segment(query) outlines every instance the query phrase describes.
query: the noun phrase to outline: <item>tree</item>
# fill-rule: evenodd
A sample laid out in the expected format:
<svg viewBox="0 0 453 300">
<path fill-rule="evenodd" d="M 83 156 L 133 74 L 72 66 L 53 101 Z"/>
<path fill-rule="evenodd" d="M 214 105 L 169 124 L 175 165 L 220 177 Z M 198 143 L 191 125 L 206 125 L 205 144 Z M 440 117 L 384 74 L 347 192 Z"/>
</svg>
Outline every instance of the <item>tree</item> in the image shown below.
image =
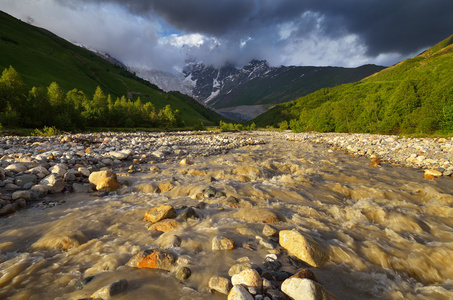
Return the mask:
<svg viewBox="0 0 453 300">
<path fill-rule="evenodd" d="M 26 88 L 24 83 L 21 77 L 17 71 L 11 66 L 4 70 L 0 79 L 0 111 L 6 111 L 9 103 L 9 108 L 16 111 L 20 111 L 24 107 L 26 100 Z"/>
</svg>

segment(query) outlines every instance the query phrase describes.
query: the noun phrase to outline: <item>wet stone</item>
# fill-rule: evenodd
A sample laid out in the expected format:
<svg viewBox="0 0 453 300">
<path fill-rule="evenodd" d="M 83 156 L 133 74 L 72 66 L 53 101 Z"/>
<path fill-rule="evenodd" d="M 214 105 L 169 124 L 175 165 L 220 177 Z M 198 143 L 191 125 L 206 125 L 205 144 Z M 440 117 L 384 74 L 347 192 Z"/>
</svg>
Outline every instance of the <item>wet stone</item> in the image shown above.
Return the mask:
<svg viewBox="0 0 453 300">
<path fill-rule="evenodd" d="M 80 290 L 82 289 L 96 277 L 94 276 L 90 276 L 76 281 L 75 283 L 75 287 Z"/>
<path fill-rule="evenodd" d="M 108 299 L 121 293 L 127 289 L 128 285 L 128 281 L 126 279 L 122 279 L 102 288 L 98 290 L 90 296 L 93 298 L 100 298 L 104 300 Z"/>
<path fill-rule="evenodd" d="M 253 268 L 251 264 L 252 263 L 245 262 L 243 263 L 236 264 L 232 266 L 231 266 L 228 272 L 228 275 L 231 276 L 235 275 L 236 274 L 240 273 L 245 270 L 247 269 L 251 269 Z"/>
<path fill-rule="evenodd" d="M 280 232 L 280 245 L 301 260 L 307 263 L 312 266 L 317 267 L 322 266 L 327 259 L 327 255 L 326 250 L 311 237 L 308 234 L 299 232 L 295 230 L 284 230 Z"/>
<path fill-rule="evenodd" d="M 262 232 L 264 236 L 269 237 L 278 237 L 278 233 L 279 233 L 278 229 L 268 224 L 267 224 L 263 227 L 263 231 Z"/>
<path fill-rule="evenodd" d="M 229 279 L 224 277 L 214 276 L 215 277 L 211 277 L 209 281 L 209 288 L 223 294 L 227 295 L 228 293 L 231 288 L 231 284 Z"/>
<path fill-rule="evenodd" d="M 155 223 L 160 221 L 164 219 L 175 218 L 176 216 L 176 211 L 172 206 L 168 205 L 161 205 L 159 206 L 151 209 L 146 212 L 145 217 L 147 221 Z"/>
<path fill-rule="evenodd" d="M 144 257 L 139 261 L 138 261 L 137 265 L 139 268 L 143 268 L 160 269 L 170 271 L 172 270 L 175 264 L 176 260 L 176 257 L 171 253 L 157 250 L 152 252 L 148 255 Z"/>
<path fill-rule="evenodd" d="M 210 186 L 208 187 L 204 190 L 203 195 L 206 198 L 210 198 L 215 197 L 217 190 Z"/>
<path fill-rule="evenodd" d="M 183 209 L 180 213 L 178 217 L 178 219 L 185 220 L 192 219 L 190 218 L 196 219 L 200 218 L 199 217 L 197 213 L 194 208 L 190 207 L 186 207 L 188 208 Z"/>
<path fill-rule="evenodd" d="M 216 251 L 217 250 L 231 250 L 235 248 L 235 242 L 232 240 L 228 238 L 221 236 L 217 236 L 212 239 L 212 250 Z"/>
<path fill-rule="evenodd" d="M 184 280 L 189 278 L 191 275 L 191 270 L 187 267 L 181 267 L 176 273 L 175 277 L 180 280 Z"/>
<path fill-rule="evenodd" d="M 246 287 L 255 287 L 258 291 L 256 292 L 260 292 L 262 289 L 262 285 L 263 283 L 261 278 L 258 272 L 254 269 L 246 269 L 237 274 L 233 275 L 231 280 L 233 285 L 242 285 Z"/>
</svg>

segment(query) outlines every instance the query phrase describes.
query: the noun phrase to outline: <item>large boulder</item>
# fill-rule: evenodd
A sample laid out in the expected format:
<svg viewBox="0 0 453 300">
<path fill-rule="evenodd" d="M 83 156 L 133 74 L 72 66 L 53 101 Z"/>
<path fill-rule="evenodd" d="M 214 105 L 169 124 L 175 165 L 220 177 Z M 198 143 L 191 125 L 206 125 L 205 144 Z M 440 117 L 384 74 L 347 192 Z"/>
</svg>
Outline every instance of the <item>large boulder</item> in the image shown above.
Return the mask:
<svg viewBox="0 0 453 300">
<path fill-rule="evenodd" d="M 103 179 L 96 185 L 96 190 L 102 192 L 111 192 L 117 190 L 121 185 L 115 178 L 111 177 L 107 177 Z"/>
<path fill-rule="evenodd" d="M 289 251 L 293 255 L 310 265 L 315 267 L 319 267 L 323 265 L 327 259 L 327 253 L 326 249 L 312 238 L 312 237 L 305 233 L 302 233 L 296 230 L 283 230 L 279 232 L 279 242 L 281 246 Z"/>
<path fill-rule="evenodd" d="M 93 187 L 94 188 L 104 179 L 110 177 L 115 179 L 116 181 L 117 179 L 117 177 L 114 171 L 110 169 L 108 170 L 93 172 L 89 175 L 89 179 L 88 177 L 90 183 Z"/>
</svg>

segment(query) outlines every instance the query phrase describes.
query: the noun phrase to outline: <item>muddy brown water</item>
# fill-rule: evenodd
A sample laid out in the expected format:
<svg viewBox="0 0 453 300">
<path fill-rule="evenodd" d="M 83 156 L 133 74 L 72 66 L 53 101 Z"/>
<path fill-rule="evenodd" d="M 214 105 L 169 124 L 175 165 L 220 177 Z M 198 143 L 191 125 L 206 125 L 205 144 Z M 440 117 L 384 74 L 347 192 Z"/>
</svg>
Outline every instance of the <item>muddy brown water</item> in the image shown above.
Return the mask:
<svg viewBox="0 0 453 300">
<path fill-rule="evenodd" d="M 341 152 L 329 153 L 325 147 L 304 142 L 291 142 L 276 135 L 265 137 L 266 144 L 239 148 L 224 155 L 192 159 L 195 165 L 181 166 L 177 163 L 159 164 L 162 173 L 139 173 L 121 179 L 132 186 L 142 183 L 173 181 L 174 189 L 163 194 L 136 192 L 98 197 L 89 194 L 63 195 L 65 203 L 49 209 L 26 209 L 0 219 L 0 299 L 79 299 L 87 297 L 100 288 L 120 279 L 128 279 L 128 289 L 114 299 L 226 299 L 226 295 L 209 293 L 208 283 L 210 276 L 228 276 L 228 270 L 239 258 L 248 257 L 251 262 L 262 266 L 267 250 L 257 244 L 255 251 L 240 246 L 245 242 L 256 241 L 253 233 L 260 235 L 264 224 L 248 222 L 233 217 L 239 209 L 225 205 L 225 198 L 198 200 L 195 196 L 209 186 L 240 199 L 240 207 L 251 206 L 270 209 L 278 215 L 282 222 L 272 224 L 280 230 L 297 228 L 308 233 L 322 241 L 329 254 L 326 266 L 313 269 L 322 285 L 341 299 L 453 299 L 453 178 L 441 178 L 434 180 L 424 179 L 422 170 L 384 164 L 380 167 L 369 167 L 367 158 L 353 158 Z M 132 256 L 141 250 L 152 248 L 164 248 L 175 234 L 181 238 L 183 244 L 174 250 L 179 256 L 180 263 L 192 269 L 192 277 L 182 282 L 166 271 L 131 268 L 124 265 Z M 196 206 L 203 200 L 206 206 L 197 210 L 202 218 L 189 220 L 174 231 L 158 235 L 147 230 L 149 224 L 143 218 L 146 211 L 154 206 L 167 203 L 179 209 L 185 206 Z M 211 238 L 220 234 L 234 240 L 239 247 L 230 251 L 211 251 Z M 75 281 L 94 274 L 96 278 L 80 291 L 75 288 Z M 203 170 L 207 175 L 185 175 L 187 169 Z M 297 268 L 283 261 L 283 269 L 294 273 Z M 237 228 L 248 228 L 253 235 L 240 234 Z M 206 176 L 213 176 L 217 181 L 206 183 Z M 68 250 L 55 250 L 60 247 Z"/>
</svg>

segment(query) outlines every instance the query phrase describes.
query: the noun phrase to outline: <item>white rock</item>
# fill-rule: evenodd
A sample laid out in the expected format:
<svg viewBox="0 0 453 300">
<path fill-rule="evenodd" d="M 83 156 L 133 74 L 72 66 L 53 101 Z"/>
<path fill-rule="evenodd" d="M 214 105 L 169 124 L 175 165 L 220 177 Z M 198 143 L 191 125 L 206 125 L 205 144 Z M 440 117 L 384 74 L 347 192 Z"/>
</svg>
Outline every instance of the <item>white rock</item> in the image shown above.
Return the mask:
<svg viewBox="0 0 453 300">
<path fill-rule="evenodd" d="M 281 290 L 292 299 L 297 300 L 326 300 L 330 298 L 326 290 L 319 284 L 312 280 L 305 278 L 288 278 L 283 282 L 281 286 Z"/>
<path fill-rule="evenodd" d="M 228 295 L 227 300 L 254 300 L 253 296 L 243 287 L 240 285 L 234 285 L 232 289 L 230 291 Z"/>
</svg>

